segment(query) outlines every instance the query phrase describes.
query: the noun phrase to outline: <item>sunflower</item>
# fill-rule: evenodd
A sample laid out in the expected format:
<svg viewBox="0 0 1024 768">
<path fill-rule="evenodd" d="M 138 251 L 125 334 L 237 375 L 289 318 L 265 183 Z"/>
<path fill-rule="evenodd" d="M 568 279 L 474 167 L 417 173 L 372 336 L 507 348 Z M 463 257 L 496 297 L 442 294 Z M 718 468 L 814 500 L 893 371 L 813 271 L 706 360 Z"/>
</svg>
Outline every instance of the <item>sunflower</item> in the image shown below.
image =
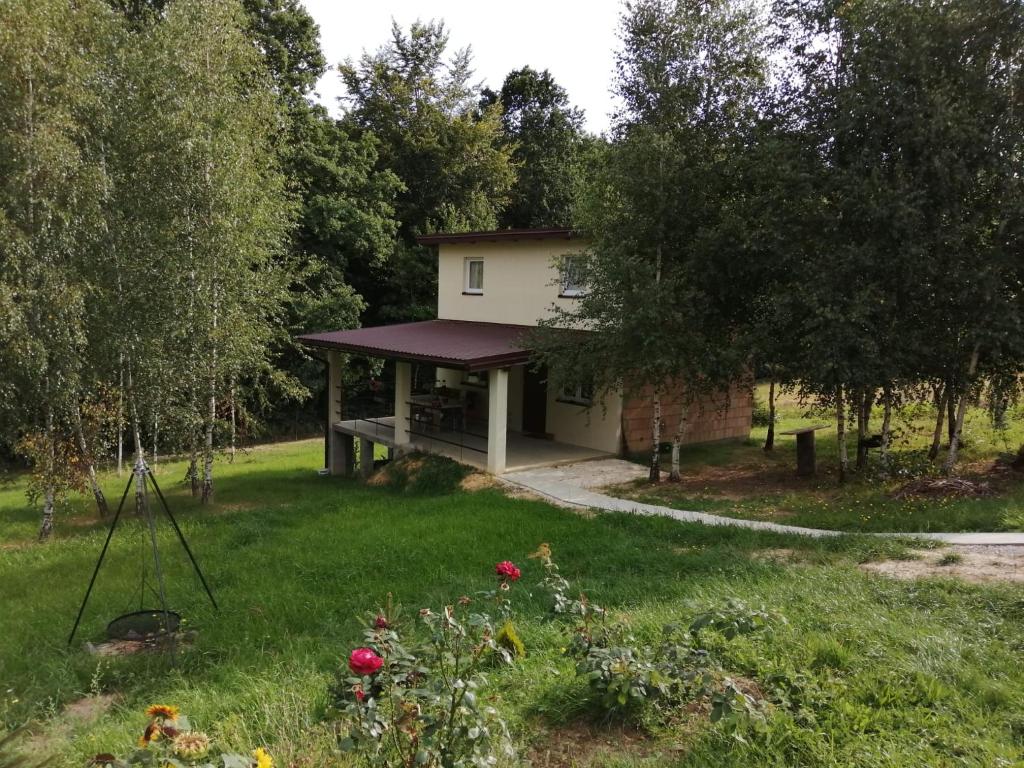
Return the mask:
<svg viewBox="0 0 1024 768">
<path fill-rule="evenodd" d="M 196 731 L 190 732 L 183 732 L 174 737 L 172 744 L 173 751 L 179 757 L 190 760 L 196 760 L 202 758 L 209 752 L 210 746 L 210 738 L 204 733 Z"/>
<path fill-rule="evenodd" d="M 273 768 L 274 764 L 272 757 L 261 746 L 252 753 L 256 761 L 256 768 Z"/>
<path fill-rule="evenodd" d="M 175 720 L 178 716 L 180 711 L 178 707 L 173 705 L 155 704 L 147 708 L 145 713 L 148 717 L 156 719 L 156 718 L 170 720 Z"/>
</svg>

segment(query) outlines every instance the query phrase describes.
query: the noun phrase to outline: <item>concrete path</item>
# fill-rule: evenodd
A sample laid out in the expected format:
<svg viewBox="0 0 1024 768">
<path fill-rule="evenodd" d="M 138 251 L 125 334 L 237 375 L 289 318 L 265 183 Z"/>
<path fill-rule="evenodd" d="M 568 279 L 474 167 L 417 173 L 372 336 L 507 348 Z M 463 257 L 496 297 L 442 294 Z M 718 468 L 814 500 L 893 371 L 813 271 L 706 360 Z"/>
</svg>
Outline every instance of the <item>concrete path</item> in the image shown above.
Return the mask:
<svg viewBox="0 0 1024 768">
<path fill-rule="evenodd" d="M 647 476 L 647 470 L 639 465 L 619 459 L 603 459 L 563 465 L 511 472 L 501 476 L 501 480 L 541 496 L 560 506 L 670 517 L 685 522 L 737 527 L 786 534 L 804 535 L 818 538 L 843 535 L 843 532 L 727 517 L 706 513 L 682 510 L 613 497 L 601 492 L 603 487 L 627 482 Z M 1024 533 L 1000 532 L 965 532 L 961 533 L 884 533 L 875 535 L 926 539 L 961 545 L 981 545 L 1024 546 Z"/>
</svg>

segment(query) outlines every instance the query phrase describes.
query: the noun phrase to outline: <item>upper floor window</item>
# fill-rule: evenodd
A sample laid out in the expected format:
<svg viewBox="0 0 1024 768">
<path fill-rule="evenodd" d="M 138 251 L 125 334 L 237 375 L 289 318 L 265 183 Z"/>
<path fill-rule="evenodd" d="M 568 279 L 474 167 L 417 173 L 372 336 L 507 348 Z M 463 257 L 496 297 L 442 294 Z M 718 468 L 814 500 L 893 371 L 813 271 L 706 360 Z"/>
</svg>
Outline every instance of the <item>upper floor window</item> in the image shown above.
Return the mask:
<svg viewBox="0 0 1024 768">
<path fill-rule="evenodd" d="M 579 297 L 585 295 L 585 261 L 582 255 L 563 256 L 560 265 L 560 278 L 561 284 L 560 297 Z"/>
<path fill-rule="evenodd" d="M 471 294 L 483 294 L 483 282 L 484 264 L 483 259 L 465 258 L 464 293 Z"/>
</svg>

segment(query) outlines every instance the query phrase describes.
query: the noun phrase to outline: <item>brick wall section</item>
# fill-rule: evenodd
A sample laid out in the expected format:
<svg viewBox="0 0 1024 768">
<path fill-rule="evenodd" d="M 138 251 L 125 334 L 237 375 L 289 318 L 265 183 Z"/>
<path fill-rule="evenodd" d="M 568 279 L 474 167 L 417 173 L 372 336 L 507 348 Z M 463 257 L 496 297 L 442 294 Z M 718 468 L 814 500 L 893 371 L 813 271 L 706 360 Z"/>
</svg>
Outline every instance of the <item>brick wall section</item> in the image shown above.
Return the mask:
<svg viewBox="0 0 1024 768">
<path fill-rule="evenodd" d="M 690 405 L 688 420 L 689 424 L 683 443 L 687 444 L 749 438 L 753 406 L 753 393 L 749 385 L 737 383 L 731 388 L 727 408 L 722 409 L 723 398 L 708 398 Z M 624 446 L 627 453 L 637 453 L 651 450 L 651 430 L 652 406 L 650 398 L 651 388 L 647 388 L 640 396 L 627 399 L 624 404 L 622 418 Z M 678 387 L 670 387 L 662 399 L 662 442 L 670 442 L 677 426 L 682 400 L 682 389 Z"/>
</svg>

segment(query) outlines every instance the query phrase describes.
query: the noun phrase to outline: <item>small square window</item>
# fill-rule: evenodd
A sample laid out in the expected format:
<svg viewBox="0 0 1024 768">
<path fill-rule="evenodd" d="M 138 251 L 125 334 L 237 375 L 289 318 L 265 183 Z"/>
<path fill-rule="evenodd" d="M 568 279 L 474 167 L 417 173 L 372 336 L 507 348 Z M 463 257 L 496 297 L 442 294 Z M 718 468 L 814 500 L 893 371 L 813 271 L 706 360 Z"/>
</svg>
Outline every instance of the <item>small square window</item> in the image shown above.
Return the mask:
<svg viewBox="0 0 1024 768">
<path fill-rule="evenodd" d="M 560 297 L 579 297 L 585 295 L 585 264 L 584 257 L 580 255 L 563 256 L 560 266 Z"/>
<path fill-rule="evenodd" d="M 483 283 L 484 263 L 482 259 L 465 259 L 465 275 L 464 292 L 468 294 L 483 294 Z"/>
</svg>

